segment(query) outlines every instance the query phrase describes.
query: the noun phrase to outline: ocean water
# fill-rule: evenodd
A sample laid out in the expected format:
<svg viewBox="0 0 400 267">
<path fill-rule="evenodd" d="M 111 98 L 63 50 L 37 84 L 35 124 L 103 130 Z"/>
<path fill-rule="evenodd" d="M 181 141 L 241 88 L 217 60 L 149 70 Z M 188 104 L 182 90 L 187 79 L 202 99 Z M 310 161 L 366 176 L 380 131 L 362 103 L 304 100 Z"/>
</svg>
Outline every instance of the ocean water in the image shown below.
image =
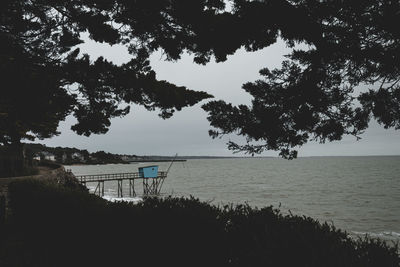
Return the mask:
<svg viewBox="0 0 400 267">
<path fill-rule="evenodd" d="M 322 222 L 326 221 L 341 229 L 346 230 L 351 236 L 362 236 L 367 234 L 373 237 L 379 237 L 390 242 L 400 242 L 400 156 L 372 156 L 370 157 L 316 157 L 300 158 L 290 161 L 277 158 L 200 159 L 174 163 L 162 188 L 162 195 L 185 196 L 193 196 L 216 205 L 247 203 L 252 206 L 262 207 L 271 205 L 279 209 L 284 213 L 309 216 Z M 166 170 L 170 163 L 153 163 L 67 166 L 75 175 L 132 172 L 137 172 L 138 167 L 155 164 L 160 166 L 160 170 Z M 114 200 L 117 195 L 117 182 L 105 182 L 105 196 Z M 142 192 L 141 184 L 138 180 L 135 185 L 138 195 Z M 128 196 L 128 186 L 125 186 L 124 198 Z M 95 184 L 88 184 L 89 188 L 94 189 Z"/>
</svg>

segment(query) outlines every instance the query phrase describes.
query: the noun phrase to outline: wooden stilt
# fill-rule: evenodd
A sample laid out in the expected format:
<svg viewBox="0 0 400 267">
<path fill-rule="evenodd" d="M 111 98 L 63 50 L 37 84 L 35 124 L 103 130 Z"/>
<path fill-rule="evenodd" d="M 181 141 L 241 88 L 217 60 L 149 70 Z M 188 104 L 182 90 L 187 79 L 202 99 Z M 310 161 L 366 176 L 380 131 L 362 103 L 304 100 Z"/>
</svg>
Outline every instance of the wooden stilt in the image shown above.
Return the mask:
<svg viewBox="0 0 400 267">
<path fill-rule="evenodd" d="M 134 187 L 134 179 L 129 179 L 129 196 L 131 197 L 135 197 L 136 195 L 136 193 Z"/>
<path fill-rule="evenodd" d="M 95 196 L 97 194 L 97 190 L 99 190 L 99 196 L 100 194 L 100 181 L 98 181 L 97 185 L 94 192 Z"/>
<path fill-rule="evenodd" d="M 118 197 L 123 197 L 123 186 L 122 182 L 123 180 L 121 179 L 119 180 L 117 180 L 117 182 L 118 186 L 117 184 Z"/>
<path fill-rule="evenodd" d="M 147 178 L 144 178 L 143 181 L 143 194 L 146 195 L 148 194 L 148 185 L 147 181 L 148 182 Z"/>
</svg>

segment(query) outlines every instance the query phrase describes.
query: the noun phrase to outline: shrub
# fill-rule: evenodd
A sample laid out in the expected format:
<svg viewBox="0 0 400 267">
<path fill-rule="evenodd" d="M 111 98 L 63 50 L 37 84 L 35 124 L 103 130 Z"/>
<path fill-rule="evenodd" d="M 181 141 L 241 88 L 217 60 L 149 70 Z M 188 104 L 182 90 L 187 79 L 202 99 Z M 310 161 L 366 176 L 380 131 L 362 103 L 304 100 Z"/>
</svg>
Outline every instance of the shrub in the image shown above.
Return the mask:
<svg viewBox="0 0 400 267">
<path fill-rule="evenodd" d="M 269 207 L 258 209 L 244 205 L 216 207 L 192 198 L 148 198 L 136 205 L 124 202 L 111 203 L 77 188 L 70 188 L 52 183 L 34 181 L 13 182 L 10 186 L 10 204 L 12 215 L 8 222 L 0 251 L 0 266 L 117 266 L 127 265 L 166 266 L 349 266 L 372 267 L 399 266 L 399 257 L 396 247 L 390 247 L 384 242 L 367 238 L 354 241 L 344 232 L 327 223 L 320 223 L 312 218 L 289 215 L 284 216 L 276 209 Z"/>
</svg>

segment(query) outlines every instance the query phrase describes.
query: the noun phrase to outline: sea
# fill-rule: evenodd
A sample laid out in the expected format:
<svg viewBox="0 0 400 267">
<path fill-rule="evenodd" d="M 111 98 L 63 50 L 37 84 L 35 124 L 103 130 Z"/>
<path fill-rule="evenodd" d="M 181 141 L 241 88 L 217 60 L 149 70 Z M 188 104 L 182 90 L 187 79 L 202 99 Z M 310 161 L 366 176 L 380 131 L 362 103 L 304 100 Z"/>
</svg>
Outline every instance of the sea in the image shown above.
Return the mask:
<svg viewBox="0 0 400 267">
<path fill-rule="evenodd" d="M 362 237 L 366 235 L 375 238 L 379 238 L 393 244 L 400 241 L 400 156 L 364 156 L 362 157 L 304 157 L 289 161 L 281 158 L 228 158 L 206 159 L 190 159 L 185 162 L 174 162 L 171 168 L 161 190 L 163 196 L 191 196 L 215 205 L 246 204 L 259 208 L 270 206 L 280 209 L 283 214 L 290 214 L 302 216 L 309 216 L 322 222 L 327 222 L 345 231 L 354 238 Z M 145 163 L 67 166 L 75 175 L 138 172 L 138 167 L 152 165 L 159 165 L 159 171 L 167 171 L 170 162 Z M 117 200 L 117 182 L 105 182 L 105 198 L 111 200 Z M 142 191 L 141 182 L 136 181 L 135 188 L 138 198 L 129 198 L 128 184 L 124 185 L 124 194 L 121 200 L 140 201 L 140 195 Z M 88 183 L 88 188 L 93 192 L 96 185 Z"/>
</svg>

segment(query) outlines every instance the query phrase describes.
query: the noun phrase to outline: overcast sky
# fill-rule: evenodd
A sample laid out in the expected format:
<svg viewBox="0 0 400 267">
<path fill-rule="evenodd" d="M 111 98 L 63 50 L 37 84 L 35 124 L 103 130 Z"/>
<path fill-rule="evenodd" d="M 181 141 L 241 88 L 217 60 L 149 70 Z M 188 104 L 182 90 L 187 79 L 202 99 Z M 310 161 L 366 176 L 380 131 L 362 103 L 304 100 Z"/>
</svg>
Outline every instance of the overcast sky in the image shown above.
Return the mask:
<svg viewBox="0 0 400 267">
<path fill-rule="evenodd" d="M 74 147 L 92 152 L 103 150 L 109 152 L 122 154 L 155 155 L 203 155 L 231 156 L 232 152 L 226 148 L 226 142 L 230 140 L 242 140 L 235 136 L 230 136 L 220 139 L 212 139 L 208 136 L 209 124 L 206 118 L 207 114 L 201 109 L 201 105 L 209 100 L 205 101 L 176 113 L 172 118 L 164 120 L 159 117 L 157 112 L 150 112 L 139 106 L 132 106 L 130 114 L 122 118 L 113 119 L 109 132 L 103 135 L 79 136 L 69 129 L 76 120 L 71 116 L 59 124 L 60 135 L 49 139 L 36 141 L 51 146 Z M 284 55 L 291 51 L 282 43 L 278 43 L 272 46 L 257 52 L 250 53 L 240 50 L 223 63 L 211 62 L 204 66 L 193 63 L 193 56 L 185 55 L 178 62 L 167 62 L 160 51 L 151 56 L 151 65 L 156 72 L 158 80 L 165 80 L 180 86 L 185 86 L 191 89 L 205 91 L 213 95 L 217 99 L 221 99 L 234 104 L 250 104 L 251 96 L 241 89 L 242 83 L 254 81 L 260 77 L 258 71 L 265 67 L 279 67 Z M 299 156 L 382 155 L 400 155 L 400 131 L 386 130 L 373 122 L 360 141 L 356 141 L 354 137 L 345 137 L 342 141 L 324 144 L 310 143 L 299 149 Z M 103 56 L 117 64 L 127 62 L 130 57 L 125 48 L 121 46 L 109 46 L 88 41 L 81 46 L 81 51 L 90 54 L 94 59 L 99 56 Z M 278 152 L 271 151 L 261 154 L 265 156 L 277 156 Z"/>
</svg>

